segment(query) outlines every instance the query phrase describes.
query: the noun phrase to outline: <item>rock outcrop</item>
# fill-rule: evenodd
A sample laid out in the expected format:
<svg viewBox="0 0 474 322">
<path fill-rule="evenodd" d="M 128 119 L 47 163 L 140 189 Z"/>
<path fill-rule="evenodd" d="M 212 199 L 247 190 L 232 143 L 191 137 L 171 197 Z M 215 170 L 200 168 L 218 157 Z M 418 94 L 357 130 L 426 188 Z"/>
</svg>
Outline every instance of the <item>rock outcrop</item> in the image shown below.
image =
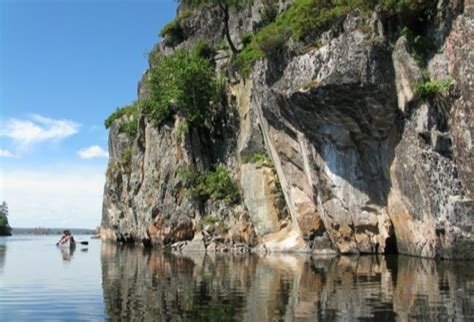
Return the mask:
<svg viewBox="0 0 474 322">
<path fill-rule="evenodd" d="M 211 131 L 191 126 L 184 133 L 180 129 L 185 120 L 178 114 L 159 127 L 143 113 L 138 113 L 138 132 L 132 137 L 120 132 L 120 124 L 131 116 L 124 116 L 111 123 L 109 142 L 109 167 L 104 193 L 102 232 L 105 239 L 163 247 L 172 246 L 177 250 L 238 251 L 299 251 L 321 253 L 377 253 L 398 252 L 426 257 L 472 259 L 474 255 L 473 208 L 473 126 L 474 6 L 467 1 L 440 0 L 413 29 L 419 34 L 416 42 L 397 19 L 384 15 L 379 6 L 366 15 L 353 10 L 320 35 L 317 46 L 308 46 L 290 38 L 282 48 L 257 60 L 246 77 L 234 70 L 234 59 L 229 51 L 218 49 L 214 58 L 217 73 L 224 80 L 225 98 L 216 110 Z M 203 39 L 214 45 L 222 43 L 224 37 L 217 31 L 225 28 L 221 11 L 211 7 L 191 10 L 181 7 L 179 12 L 182 37 L 174 42 L 164 42 L 155 47 L 153 55 L 165 57 L 180 48 L 189 49 Z M 223 200 L 195 198 L 180 174 L 181 169 L 194 167 L 200 171 L 208 171 L 218 164 L 225 165 L 240 196 Z M 246 47 L 248 33 L 257 33 L 262 27 L 265 6 L 273 3 L 276 15 L 284 13 L 293 1 L 256 1 L 237 9 L 231 8 L 228 24 L 231 38 L 238 48 Z M 416 55 L 417 45 L 423 36 L 432 42 L 421 55 Z M 147 97 L 147 72 L 139 88 L 139 100 Z"/>
</svg>

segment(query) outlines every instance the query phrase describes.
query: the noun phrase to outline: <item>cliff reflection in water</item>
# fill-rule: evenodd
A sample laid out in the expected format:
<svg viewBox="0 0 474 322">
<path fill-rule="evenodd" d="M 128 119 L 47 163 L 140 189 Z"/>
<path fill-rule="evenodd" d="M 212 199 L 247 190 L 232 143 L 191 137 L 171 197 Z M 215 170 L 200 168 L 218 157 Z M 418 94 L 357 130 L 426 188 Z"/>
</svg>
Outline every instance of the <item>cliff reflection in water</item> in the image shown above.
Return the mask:
<svg viewBox="0 0 474 322">
<path fill-rule="evenodd" d="M 409 257 L 390 257 L 376 256 L 319 258 L 301 255 L 273 255 L 259 256 L 188 253 L 183 255 L 144 250 L 140 248 L 122 248 L 112 244 L 103 243 L 101 255 L 104 295 L 106 311 L 111 320 L 152 321 L 204 320 L 209 321 L 242 320 L 246 321 L 345 320 L 372 318 L 379 320 L 405 320 L 413 318 L 423 320 L 470 319 L 474 318 L 474 264 L 464 262 L 438 262 Z"/>
</svg>

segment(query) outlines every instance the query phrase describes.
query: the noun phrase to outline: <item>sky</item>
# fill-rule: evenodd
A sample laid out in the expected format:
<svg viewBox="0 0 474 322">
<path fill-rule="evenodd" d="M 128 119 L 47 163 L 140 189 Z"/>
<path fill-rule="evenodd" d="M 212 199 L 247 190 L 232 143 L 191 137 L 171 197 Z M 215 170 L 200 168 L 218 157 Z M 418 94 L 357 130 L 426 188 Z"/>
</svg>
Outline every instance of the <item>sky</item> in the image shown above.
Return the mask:
<svg viewBox="0 0 474 322">
<path fill-rule="evenodd" d="M 147 55 L 159 40 L 159 30 L 175 17 L 177 4 L 175 0 L 0 0 L 0 201 L 6 201 L 9 208 L 9 222 L 12 227 L 57 227 L 94 228 L 100 225 L 101 217 L 103 188 L 108 158 L 108 132 L 104 127 L 104 119 L 119 107 L 129 104 L 137 98 L 137 84 L 148 65 Z"/>
</svg>

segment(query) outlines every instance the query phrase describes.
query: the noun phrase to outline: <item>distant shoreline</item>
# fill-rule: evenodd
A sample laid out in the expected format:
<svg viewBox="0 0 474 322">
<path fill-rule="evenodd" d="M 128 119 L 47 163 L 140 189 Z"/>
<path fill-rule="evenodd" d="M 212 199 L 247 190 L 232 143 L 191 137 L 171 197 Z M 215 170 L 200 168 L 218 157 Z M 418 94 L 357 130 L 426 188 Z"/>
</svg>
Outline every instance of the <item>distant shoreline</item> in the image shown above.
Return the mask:
<svg viewBox="0 0 474 322">
<path fill-rule="evenodd" d="M 69 229 L 72 234 L 78 234 L 76 235 L 83 234 L 90 235 L 95 234 L 94 229 L 74 228 L 47 228 L 43 227 L 23 228 L 15 228 L 13 227 L 11 231 L 11 235 L 61 235 L 65 229 Z"/>
</svg>

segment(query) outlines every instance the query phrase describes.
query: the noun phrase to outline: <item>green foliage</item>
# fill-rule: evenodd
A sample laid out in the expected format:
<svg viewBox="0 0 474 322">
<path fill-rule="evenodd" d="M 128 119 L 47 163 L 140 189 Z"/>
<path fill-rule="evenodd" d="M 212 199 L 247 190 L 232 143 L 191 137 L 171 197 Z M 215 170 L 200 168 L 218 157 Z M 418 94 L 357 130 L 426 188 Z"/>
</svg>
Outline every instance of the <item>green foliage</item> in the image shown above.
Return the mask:
<svg viewBox="0 0 474 322">
<path fill-rule="evenodd" d="M 4 200 L 0 206 L 0 236 L 11 235 L 11 229 L 8 222 L 8 206 L 6 202 Z"/>
<path fill-rule="evenodd" d="M 224 5 L 230 7 L 238 7 L 244 4 L 249 2 L 249 0 L 177 0 L 180 2 L 185 5 L 190 7 L 193 8 L 199 7 L 205 5 Z"/>
<path fill-rule="evenodd" d="M 205 59 L 211 62 L 213 62 L 214 57 L 216 54 L 216 49 L 206 41 L 202 40 L 199 40 L 196 44 L 193 49 L 193 55 L 194 55 L 203 59 Z"/>
<path fill-rule="evenodd" d="M 265 37 L 256 37 L 256 42 L 259 48 L 263 54 L 267 57 L 280 53 L 286 46 L 286 42 L 287 42 L 291 35 L 290 29 L 282 28 L 278 28 L 272 25 L 267 28 L 267 33 Z"/>
<path fill-rule="evenodd" d="M 106 176 L 109 177 L 111 176 L 119 170 L 122 169 L 125 173 L 129 173 L 131 172 L 131 168 L 133 153 L 133 151 L 131 147 L 127 147 L 122 153 L 117 160 L 110 162 L 109 163 L 106 172 Z"/>
<path fill-rule="evenodd" d="M 208 215 L 203 217 L 202 217 L 199 222 L 200 229 L 201 228 L 205 226 L 212 225 L 216 224 L 219 220 L 212 216 Z"/>
<path fill-rule="evenodd" d="M 255 62 L 264 56 L 264 54 L 258 46 L 254 40 L 249 45 L 244 47 L 242 51 L 235 57 L 233 64 L 239 71 L 244 78 L 248 77 Z"/>
<path fill-rule="evenodd" d="M 262 20 L 260 23 L 261 27 L 267 25 L 271 23 L 275 20 L 278 15 L 278 0 L 262 0 L 263 5 L 263 9 L 261 13 Z"/>
<path fill-rule="evenodd" d="M 403 18 L 409 18 L 414 17 L 420 14 L 431 6 L 436 2 L 428 0 L 383 0 L 381 4 L 386 13 L 399 15 Z M 373 0 L 370 2 L 378 2 Z"/>
<path fill-rule="evenodd" d="M 184 33 L 180 23 L 179 19 L 176 19 L 166 24 L 160 32 L 160 36 L 163 40 L 166 45 L 171 46 L 175 45 L 183 41 L 184 39 Z"/>
<path fill-rule="evenodd" d="M 203 200 L 226 200 L 232 202 L 237 198 L 239 194 L 230 177 L 228 169 L 223 165 L 217 165 L 213 171 L 202 173 L 193 168 L 188 168 L 180 169 L 178 175 L 188 187 L 190 193 L 193 197 L 200 198 Z"/>
<path fill-rule="evenodd" d="M 193 14 L 189 11 L 184 10 L 179 12 L 178 16 L 172 21 L 165 25 L 160 32 L 160 36 L 163 40 L 166 45 L 170 46 L 174 46 L 178 44 L 186 39 L 183 27 L 185 20 L 189 18 Z"/>
<path fill-rule="evenodd" d="M 438 95 L 441 95 L 447 92 L 453 85 L 453 81 L 450 77 L 446 79 L 429 81 L 422 84 L 415 85 L 415 92 L 418 97 L 424 99 L 432 98 Z"/>
<path fill-rule="evenodd" d="M 281 183 L 279 179 L 278 175 L 275 174 L 274 181 L 277 193 L 277 196 L 281 198 L 284 198 L 284 194 L 283 189 L 281 185 Z"/>
<path fill-rule="evenodd" d="M 410 53 L 410 54 L 416 61 L 419 65 L 423 66 L 428 59 L 431 53 L 437 51 L 435 44 L 433 39 L 419 35 L 415 35 L 408 27 L 404 27 L 399 35 L 406 36 Z"/>
<path fill-rule="evenodd" d="M 115 120 L 120 119 L 124 116 L 132 117 L 136 115 L 137 111 L 137 107 L 136 103 L 133 103 L 133 104 L 125 106 L 121 108 L 117 108 L 117 110 L 110 115 L 105 121 L 104 124 L 106 129 L 108 129 L 112 124 Z"/>
<path fill-rule="evenodd" d="M 199 44 L 194 50 L 188 51 L 183 49 L 175 51 L 172 55 L 153 60 L 147 87 L 149 91 L 149 98 L 140 103 L 144 113 L 150 117 L 159 126 L 173 115 L 178 113 L 184 117 L 190 125 L 205 125 L 209 111 L 210 102 L 216 98 L 218 85 L 215 79 L 215 70 L 210 60 L 202 57 L 204 55 L 211 55 L 211 49 L 203 44 Z"/>
<path fill-rule="evenodd" d="M 180 136 L 188 132 L 189 128 L 189 126 L 186 120 L 182 120 L 184 121 L 180 122 L 176 128 L 176 133 L 179 137 Z"/>
<path fill-rule="evenodd" d="M 108 117 L 105 121 L 105 127 L 108 128 L 111 126 L 114 121 L 119 120 L 119 133 L 126 133 L 130 138 L 134 138 L 136 136 L 138 128 L 138 118 L 139 102 L 137 101 L 132 104 L 118 109 Z"/>
<path fill-rule="evenodd" d="M 253 37 L 253 33 L 249 32 L 247 32 L 243 34 L 242 37 L 241 41 L 244 47 L 249 44 L 251 43 Z"/>
<path fill-rule="evenodd" d="M 127 147 L 122 153 L 119 159 L 119 164 L 125 169 L 129 171 L 131 170 L 132 154 L 132 149 L 131 147 Z"/>
<path fill-rule="evenodd" d="M 248 162 L 251 163 L 256 163 L 265 166 L 269 167 L 273 167 L 273 165 L 272 161 L 268 155 L 264 153 L 260 153 L 256 152 L 249 158 Z"/>
<path fill-rule="evenodd" d="M 137 116 L 134 116 L 134 117 L 127 121 L 121 122 L 119 128 L 119 133 L 126 133 L 128 137 L 133 138 L 136 136 L 138 129 L 138 120 Z"/>
</svg>

